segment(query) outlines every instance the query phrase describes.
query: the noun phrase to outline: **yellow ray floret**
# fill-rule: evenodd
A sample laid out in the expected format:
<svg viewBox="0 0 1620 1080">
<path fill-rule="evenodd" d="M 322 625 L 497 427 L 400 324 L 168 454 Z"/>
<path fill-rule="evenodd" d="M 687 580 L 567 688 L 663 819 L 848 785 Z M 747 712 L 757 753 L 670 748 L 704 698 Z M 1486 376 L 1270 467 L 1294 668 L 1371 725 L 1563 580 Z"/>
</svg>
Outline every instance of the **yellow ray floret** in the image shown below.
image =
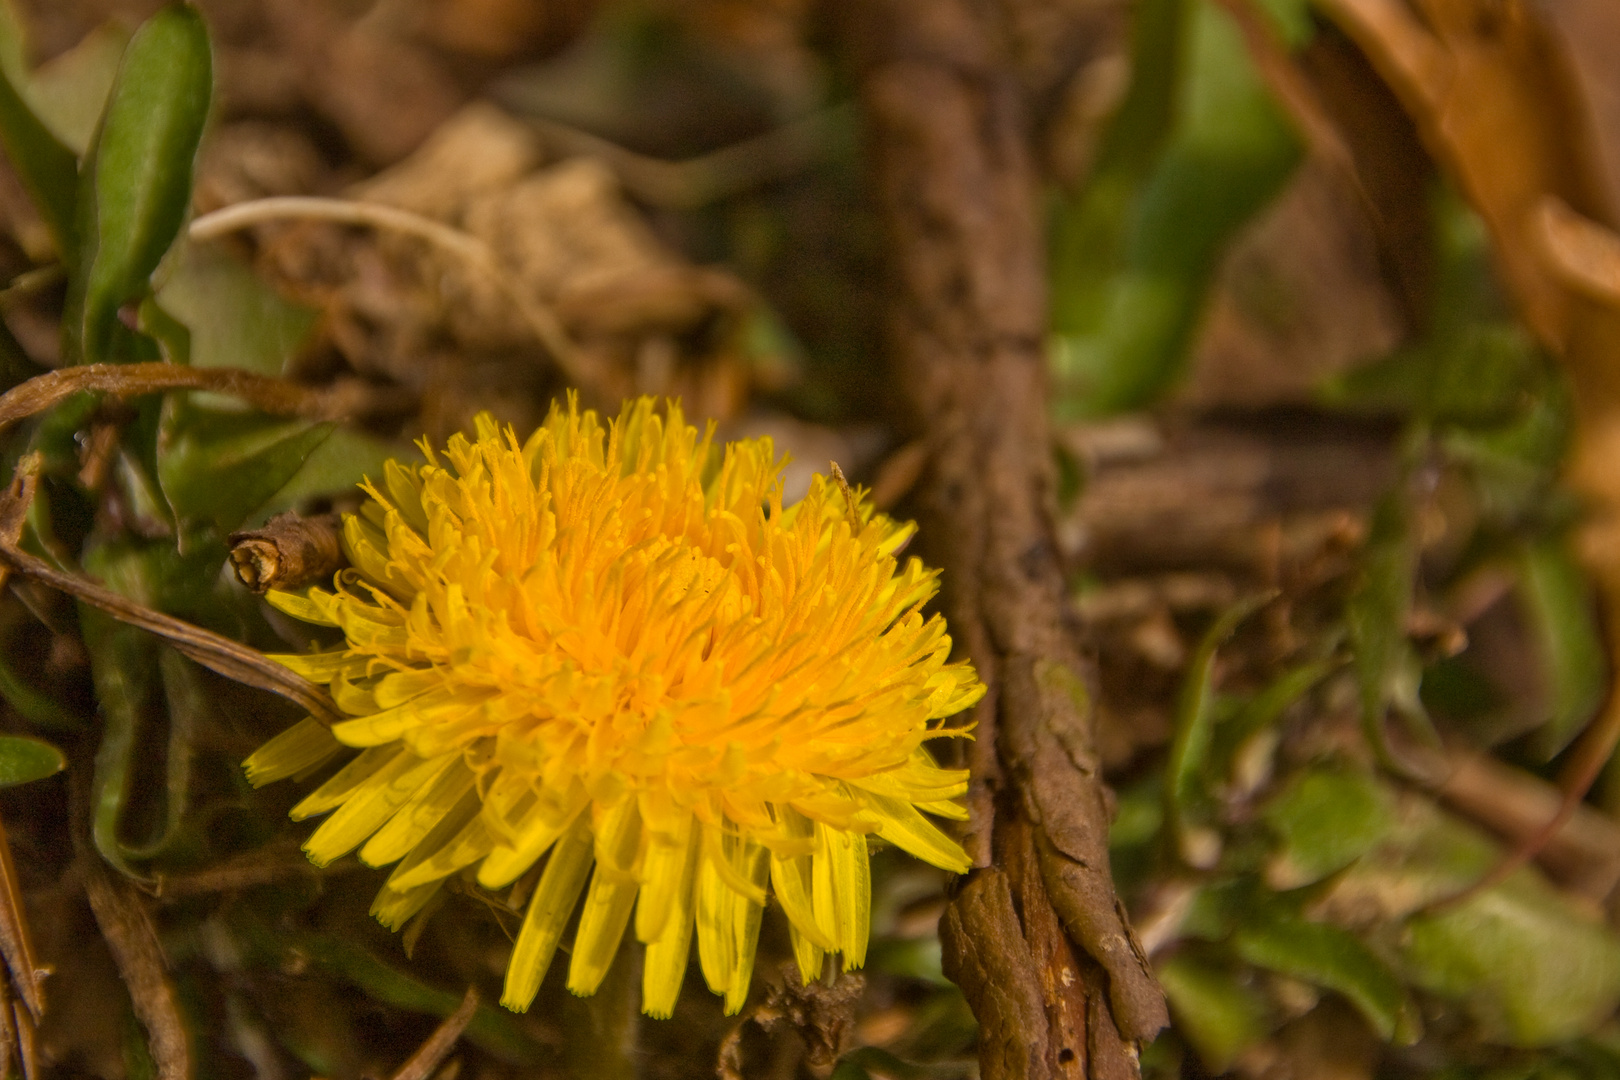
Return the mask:
<svg viewBox="0 0 1620 1080">
<path fill-rule="evenodd" d="M 306 773 L 351 747 L 361 751 L 293 809 L 294 818 L 328 815 L 305 846 L 318 865 L 355 851 L 371 866 L 397 863 L 372 911 L 392 928 L 419 912 L 448 877 L 464 873 L 491 889 L 510 885 L 541 864 L 507 974 L 503 1005 L 522 1011 L 533 1000 L 574 911 L 581 910 L 568 969 L 568 989 L 589 995 L 601 982 L 628 927 L 647 946 L 642 1006 L 655 1017 L 672 1013 L 695 935 L 703 977 L 735 1012 L 747 995 L 766 890 L 782 905 L 802 972 L 814 975 L 833 951 L 849 969 L 864 962 L 869 912 L 868 836 L 876 836 L 949 871 L 966 870 L 966 854 L 922 812 L 959 818 L 965 773 L 938 767 L 922 744 L 984 692 L 970 665 L 951 662 L 943 620 L 919 611 L 936 590 L 936 573 L 895 556 L 912 532 L 818 475 L 804 500 L 784 508 L 780 462 L 766 438 L 717 447 L 669 404 L 662 415 L 642 398 L 604 427 L 594 412 L 558 407 L 525 443 L 480 416 L 474 440 L 458 435 L 421 465 L 389 464 L 343 532 L 351 568 L 306 596 L 270 593 L 271 603 L 300 620 L 342 628 L 344 648 L 275 659 L 329 689 L 348 719 L 328 729 L 308 719 L 265 745 L 245 763 L 255 784 Z"/>
</svg>

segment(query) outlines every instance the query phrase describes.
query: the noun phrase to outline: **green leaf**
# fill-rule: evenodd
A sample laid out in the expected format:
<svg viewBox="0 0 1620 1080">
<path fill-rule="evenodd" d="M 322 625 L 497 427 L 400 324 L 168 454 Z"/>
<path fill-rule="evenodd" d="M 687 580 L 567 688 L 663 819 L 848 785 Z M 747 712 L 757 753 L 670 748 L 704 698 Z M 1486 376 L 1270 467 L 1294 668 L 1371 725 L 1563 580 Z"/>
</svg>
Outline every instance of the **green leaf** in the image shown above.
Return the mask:
<svg viewBox="0 0 1620 1080">
<path fill-rule="evenodd" d="M 1413 1042 L 1417 1036 L 1417 1016 L 1398 978 L 1351 933 L 1335 926 L 1307 921 L 1274 909 L 1250 912 L 1254 916 L 1234 932 L 1232 946 L 1237 956 L 1250 963 L 1340 993 L 1356 1007 L 1378 1035 L 1386 1041 Z"/>
<path fill-rule="evenodd" d="M 938 1074 L 936 1070 L 906 1061 L 892 1053 L 876 1047 L 867 1046 L 857 1048 L 842 1056 L 833 1071 L 830 1080 L 874 1080 L 877 1076 L 889 1080 L 928 1080 Z"/>
<path fill-rule="evenodd" d="M 1310 0 L 1257 0 L 1256 7 L 1268 18 L 1284 45 L 1291 50 L 1297 51 L 1310 42 L 1314 35 L 1315 30 L 1310 11 Z"/>
<path fill-rule="evenodd" d="M 165 647 L 159 651 L 158 661 L 163 703 L 168 718 L 167 748 L 164 760 L 164 816 L 157 832 L 150 840 L 138 845 L 120 844 L 124 858 L 137 860 L 150 859 L 168 850 L 178 836 L 190 801 L 191 770 L 197 734 L 205 720 L 206 705 L 195 665 L 171 648 Z"/>
<path fill-rule="evenodd" d="M 0 145 L 49 229 L 58 251 L 67 255 L 74 251 L 75 201 L 78 167 L 77 156 L 48 129 L 20 95 L 9 73 L 0 70 Z"/>
<path fill-rule="evenodd" d="M 1397 766 L 1384 723 L 1391 710 L 1406 722 L 1409 730 L 1432 743 L 1438 741 L 1420 698 L 1421 668 L 1407 634 L 1413 580 L 1416 570 L 1416 554 L 1403 485 L 1386 496 L 1375 510 L 1356 587 L 1346 606 L 1345 615 L 1359 688 L 1362 720 L 1369 739 L 1385 761 Z"/>
<path fill-rule="evenodd" d="M 1541 366 L 1534 344 L 1516 325 L 1475 323 L 1457 329 L 1450 337 L 1430 339 L 1325 382 L 1318 394 L 1331 407 L 1369 414 L 1412 415 L 1429 421 L 1477 425 L 1503 422 L 1526 403 L 1526 389 L 1540 376 Z"/>
<path fill-rule="evenodd" d="M 27 35 L 24 23 L 16 8 L 16 0 L 0 0 L 0 70 L 15 84 L 21 81 L 26 74 L 28 47 Z"/>
<path fill-rule="evenodd" d="M 1166 811 L 1183 858 L 1192 865 L 1208 869 L 1218 856 L 1219 836 L 1196 821 L 1204 799 L 1207 767 L 1215 720 L 1214 663 L 1218 648 L 1232 635 L 1237 625 L 1270 599 L 1264 595 L 1242 600 L 1230 608 L 1209 628 L 1190 662 L 1178 705 L 1167 774 Z"/>
<path fill-rule="evenodd" d="M 157 445 L 166 398 L 148 395 L 135 402 L 136 417 L 125 429 L 113 464 L 112 477 L 123 500 L 127 516 L 137 525 L 136 531 L 144 535 L 174 534 L 178 525 L 158 479 Z"/>
<path fill-rule="evenodd" d="M 163 855 L 179 840 L 189 804 L 194 749 L 212 710 L 196 666 L 152 634 L 121 623 L 96 609 L 80 604 L 80 622 L 91 665 L 101 724 L 101 739 L 92 776 L 92 838 L 103 857 L 127 876 L 139 876 L 130 864 Z M 223 603 L 215 587 L 225 555 L 223 542 L 195 543 L 182 555 L 172 540 L 140 541 L 125 536 L 109 541 L 94 535 L 85 550 L 84 569 L 114 590 L 138 602 L 239 639 L 248 633 L 242 618 Z M 162 783 L 144 785 L 135 779 L 157 771 L 136 764 L 162 753 Z M 131 838 L 131 820 L 142 822 L 143 835 Z"/>
<path fill-rule="evenodd" d="M 312 498 L 350 492 L 366 477 L 381 479 L 385 462 L 391 459 L 405 462 L 421 459 L 416 448 L 382 439 L 343 427 L 336 427 L 328 438 L 313 450 L 295 475 L 250 517 L 249 524 L 256 525 L 285 510 L 294 509 Z"/>
<path fill-rule="evenodd" d="M 389 966 L 356 942 L 341 936 L 309 933 L 292 936 L 259 922 L 250 915 L 237 911 L 238 926 L 252 945 L 266 954 L 265 958 L 278 966 L 298 958 L 345 981 L 375 1001 L 402 1010 L 447 1017 L 461 1005 L 461 995 L 431 987 L 413 976 Z M 547 1055 L 511 1014 L 482 1004 L 465 1031 L 466 1040 L 504 1061 L 519 1065 L 532 1065 Z"/>
<path fill-rule="evenodd" d="M 66 767 L 65 759 L 61 752 L 49 744 L 37 739 L 20 736 L 0 736 L 0 787 L 10 787 L 27 783 L 56 774 Z"/>
<path fill-rule="evenodd" d="M 1285 671 L 1247 702 L 1220 732 L 1219 747 L 1231 753 L 1238 751 L 1245 742 L 1275 724 L 1285 712 L 1314 688 L 1324 678 L 1342 665 L 1332 660 L 1307 661 Z"/>
<path fill-rule="evenodd" d="M 15 670 L 11 657 L 0 651 L 0 696 L 25 719 L 36 726 L 53 730 L 70 731 L 81 729 L 86 721 L 59 702 L 34 687 Z"/>
<path fill-rule="evenodd" d="M 148 296 L 140 302 L 137 314 L 137 328 L 156 344 L 165 362 L 184 365 L 191 363 L 192 356 L 191 337 L 188 327 L 165 310 L 154 296 Z"/>
<path fill-rule="evenodd" d="M 1322 911 L 1341 912 L 1358 919 L 1373 911 L 1380 920 L 1367 930 L 1369 941 L 1398 965 L 1402 978 L 1413 986 L 1463 1006 L 1491 1041 L 1527 1046 L 1551 1045 L 1595 1030 L 1620 1005 L 1620 938 L 1600 917 L 1583 910 L 1551 885 L 1532 867 L 1521 868 L 1506 881 L 1453 907 L 1430 911 L 1428 907 L 1476 882 L 1501 859 L 1501 847 L 1477 828 L 1438 808 L 1428 797 L 1409 793 L 1399 796 L 1394 820 L 1383 841 L 1342 873 L 1317 901 Z"/>
<path fill-rule="evenodd" d="M 1550 691 L 1551 709 L 1545 726 L 1537 733 L 1535 749 L 1545 761 L 1561 752 L 1587 724 L 1601 705 L 1608 682 L 1608 662 L 1594 608 L 1594 599 L 1590 583 L 1560 538 L 1528 544 L 1521 555 L 1520 595 L 1536 637 Z"/>
<path fill-rule="evenodd" d="M 156 298 L 161 306 L 190 329 L 190 362 L 199 367 L 230 366 L 270 376 L 282 376 L 309 336 L 319 316 L 315 310 L 286 300 L 243 263 L 209 246 L 186 244 L 179 249 L 173 267 Z"/>
<path fill-rule="evenodd" d="M 1526 873 L 1437 914 L 1420 914 L 1408 920 L 1400 953 L 1409 978 L 1420 988 L 1463 1004 L 1492 1040 L 1525 1047 L 1553 1045 L 1593 1031 L 1620 1006 L 1620 937 L 1600 921 L 1585 916 L 1536 875 Z"/>
<path fill-rule="evenodd" d="M 157 457 L 158 480 L 178 521 L 211 521 L 222 535 L 234 530 L 292 480 L 305 466 L 315 449 L 328 439 L 334 428 L 332 424 L 202 408 L 190 401 L 190 395 L 174 394 L 166 399 Z"/>
<path fill-rule="evenodd" d="M 1384 839 L 1393 819 L 1393 799 L 1383 785 L 1367 770 L 1341 763 L 1310 767 L 1292 776 L 1285 787 L 1262 808 L 1261 817 L 1278 838 L 1279 848 L 1264 872 L 1267 884 L 1275 890 L 1288 890 L 1314 883 L 1348 866 Z"/>
<path fill-rule="evenodd" d="M 1145 405 L 1164 390 L 1178 373 L 1224 250 L 1239 228 L 1276 196 L 1302 156 L 1299 142 L 1251 64 L 1242 37 L 1228 15 L 1209 0 L 1181 3 L 1167 1 L 1139 6 L 1132 87 L 1102 141 L 1096 165 L 1084 191 L 1056 206 L 1052 261 L 1052 352 L 1061 414 L 1076 416 L 1106 414 Z"/>
<path fill-rule="evenodd" d="M 910 939 L 892 938 L 874 940 L 869 951 L 867 966 L 869 970 L 925 981 L 935 986 L 952 986 L 943 974 L 941 945 L 936 935 Z"/>
<path fill-rule="evenodd" d="M 1550 365 L 1523 327 L 1512 319 L 1496 288 L 1486 233 L 1477 215 L 1454 190 L 1438 187 L 1430 209 L 1436 243 L 1436 282 L 1427 331 L 1419 342 L 1328 381 L 1319 392 L 1325 404 L 1364 413 L 1405 415 L 1444 428 L 1511 425 L 1523 415 L 1544 408 Z"/>
<path fill-rule="evenodd" d="M 27 80 L 23 93 L 41 119 L 59 139 L 77 155 L 83 155 L 89 150 L 115 80 L 121 58 L 130 40 L 130 30 L 116 22 L 109 22 L 93 30 L 72 48 L 35 70 Z"/>
<path fill-rule="evenodd" d="M 178 232 L 189 208 L 194 163 L 212 93 L 212 65 L 206 29 L 198 12 L 188 4 L 172 4 L 142 24 L 125 51 L 99 131 L 79 183 L 78 254 L 64 313 L 64 354 L 74 362 L 94 363 L 113 359 L 119 308 L 146 295 L 150 279 Z"/>
<path fill-rule="evenodd" d="M 101 740 L 97 750 L 91 784 L 91 838 L 97 850 L 108 863 L 128 877 L 142 877 L 129 863 L 118 829 L 132 794 L 131 785 L 141 726 L 157 707 L 158 642 L 152 635 L 122 623 L 95 608 L 79 604 L 80 627 L 89 657 L 101 724 Z M 126 545 L 92 545 L 85 554 L 85 569 L 116 591 L 142 603 L 150 603 L 155 579 L 148 555 Z"/>
<path fill-rule="evenodd" d="M 1269 1001 L 1258 989 L 1229 967 L 1200 960 L 1181 952 L 1157 963 L 1154 968 L 1173 1014 L 1177 1030 L 1191 1043 L 1211 1075 L 1227 1072 L 1240 1052 L 1264 1039 L 1276 1026 Z"/>
</svg>

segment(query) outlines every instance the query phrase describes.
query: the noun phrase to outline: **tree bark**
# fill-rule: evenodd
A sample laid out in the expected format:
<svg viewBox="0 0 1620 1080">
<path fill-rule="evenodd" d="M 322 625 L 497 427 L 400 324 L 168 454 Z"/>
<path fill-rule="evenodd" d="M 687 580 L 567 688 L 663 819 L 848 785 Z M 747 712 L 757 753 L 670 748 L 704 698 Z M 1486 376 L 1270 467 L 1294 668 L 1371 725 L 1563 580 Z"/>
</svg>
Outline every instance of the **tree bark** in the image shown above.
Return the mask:
<svg viewBox="0 0 1620 1080">
<path fill-rule="evenodd" d="M 876 191 L 892 254 L 891 345 L 901 390 L 932 453 L 914 500 L 932 560 L 944 567 L 944 602 L 953 632 L 991 689 L 976 712 L 969 848 L 977 867 L 961 884 L 940 927 L 947 974 L 961 985 L 981 1024 L 980 1055 L 985 1080 L 1031 1077 L 1128 1077 L 1138 1075 L 1137 1049 L 1167 1023 L 1164 1000 L 1113 890 L 1106 843 L 1112 806 L 1094 755 L 1088 676 L 1066 628 L 1065 589 L 1049 509 L 1052 457 L 1046 417 L 1046 286 L 1038 187 L 1018 83 L 1009 70 L 994 6 L 986 0 L 844 0 L 842 27 L 858 64 Z"/>
</svg>

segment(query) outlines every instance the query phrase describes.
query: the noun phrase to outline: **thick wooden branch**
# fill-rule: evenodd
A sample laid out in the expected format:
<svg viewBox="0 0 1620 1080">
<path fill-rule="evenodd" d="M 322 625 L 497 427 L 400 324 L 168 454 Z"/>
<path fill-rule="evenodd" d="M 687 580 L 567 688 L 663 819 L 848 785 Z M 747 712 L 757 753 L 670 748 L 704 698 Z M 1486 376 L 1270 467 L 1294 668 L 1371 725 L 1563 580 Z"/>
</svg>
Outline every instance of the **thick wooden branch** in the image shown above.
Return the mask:
<svg viewBox="0 0 1620 1080">
<path fill-rule="evenodd" d="M 1116 900 L 1108 865 L 1109 802 L 1092 746 L 1092 716 L 1084 669 L 1065 626 L 1064 586 L 1048 505 L 1052 456 L 1046 418 L 1044 246 L 1019 86 L 1002 61 L 993 7 L 973 0 L 846 0 L 844 26 L 859 63 L 876 190 L 893 254 L 892 341 L 898 378 L 932 454 L 915 501 L 931 558 L 945 568 L 945 603 L 954 633 L 992 688 L 977 713 L 970 848 L 978 865 L 953 901 L 942 928 L 948 972 L 962 985 L 980 1020 L 984 1077 L 1135 1076 L 1137 1047 L 1167 1023 L 1163 998 Z"/>
</svg>

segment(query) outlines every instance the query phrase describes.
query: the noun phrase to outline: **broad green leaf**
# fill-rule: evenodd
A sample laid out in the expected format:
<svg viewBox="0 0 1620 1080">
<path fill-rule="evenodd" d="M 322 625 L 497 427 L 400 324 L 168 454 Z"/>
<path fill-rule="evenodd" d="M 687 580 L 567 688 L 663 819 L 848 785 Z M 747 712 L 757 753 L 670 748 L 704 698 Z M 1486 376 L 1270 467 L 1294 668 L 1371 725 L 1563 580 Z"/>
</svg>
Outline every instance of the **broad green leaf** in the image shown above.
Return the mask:
<svg viewBox="0 0 1620 1080">
<path fill-rule="evenodd" d="M 78 165 L 76 155 L 49 130 L 24 100 L 7 73 L 0 71 L 0 145 L 49 229 L 58 251 L 68 256 L 74 251 L 75 205 Z"/>
<path fill-rule="evenodd" d="M 94 144 L 81 174 L 78 203 L 78 255 L 64 314 L 64 354 L 74 362 L 94 363 L 113 359 L 119 308 L 146 295 L 152 275 L 178 232 L 189 208 L 194 162 L 212 94 L 212 67 L 206 28 L 194 7 L 177 3 L 164 8 L 140 27 L 127 46 Z"/>
<path fill-rule="evenodd" d="M 1264 871 L 1268 886 L 1281 891 L 1312 884 L 1348 866 L 1384 839 L 1393 819 L 1393 800 L 1384 786 L 1367 770 L 1341 763 L 1311 767 L 1294 774 L 1283 789 L 1262 808 L 1262 818 L 1278 839 L 1279 848 Z"/>
<path fill-rule="evenodd" d="M 1536 751 L 1547 760 L 1561 752 L 1586 725 L 1601 705 L 1608 681 L 1608 663 L 1595 613 L 1591 585 L 1560 539 L 1550 539 L 1526 545 L 1521 558 L 1520 595 L 1535 634 L 1549 691 L 1551 709 L 1545 726 L 1536 736 Z"/>
<path fill-rule="evenodd" d="M 53 775 L 66 767 L 65 759 L 61 752 L 49 744 L 37 739 L 20 736 L 0 736 L 0 787 L 9 787 L 27 783 Z"/>
<path fill-rule="evenodd" d="M 385 462 L 391 459 L 403 461 L 420 460 L 417 449 L 340 426 L 334 429 L 329 437 L 312 451 L 296 474 L 247 520 L 250 526 L 256 526 L 277 513 L 295 508 L 312 498 L 350 492 L 366 477 L 381 479 Z"/>
<path fill-rule="evenodd" d="M 1428 797 L 1409 792 L 1397 793 L 1390 825 L 1382 841 L 1336 877 L 1321 898 L 1322 910 L 1373 911 L 1392 924 L 1418 910 L 1458 892 L 1484 875 L 1500 856 L 1500 848 L 1481 833 L 1440 810 Z"/>
<path fill-rule="evenodd" d="M 1620 1003 L 1620 937 L 1600 919 L 1572 903 L 1531 867 L 1521 868 L 1506 881 L 1453 907 L 1428 908 L 1478 881 L 1501 857 L 1500 845 L 1421 795 L 1408 792 L 1398 797 L 1394 819 L 1383 841 L 1337 877 L 1318 901 L 1322 912 L 1343 912 L 1360 921 L 1376 912 L 1380 921 L 1367 931 L 1368 941 L 1396 963 L 1405 982 L 1465 1007 L 1489 1040 L 1524 1046 L 1547 1046 L 1593 1031 Z"/>
<path fill-rule="evenodd" d="M 1156 964 L 1155 971 L 1173 1014 L 1177 1030 L 1193 1045 L 1210 1074 L 1226 1073 L 1239 1053 L 1266 1037 L 1277 1026 L 1265 995 L 1241 974 L 1227 966 L 1213 964 L 1179 952 Z"/>
<path fill-rule="evenodd" d="M 1450 337 L 1430 339 L 1325 382 L 1320 393 L 1326 405 L 1360 413 L 1412 415 L 1429 421 L 1478 425 L 1504 421 L 1525 404 L 1527 386 L 1538 379 L 1542 366 L 1533 344 L 1521 328 L 1510 324 L 1473 323 L 1456 329 Z"/>
<path fill-rule="evenodd" d="M 1189 664 L 1177 709 L 1175 731 L 1171 744 L 1166 791 L 1166 812 L 1183 858 L 1195 866 L 1208 868 L 1218 855 L 1218 835 L 1197 821 L 1206 793 L 1207 768 L 1215 721 L 1214 663 L 1217 651 L 1239 624 L 1270 598 L 1264 595 L 1243 600 L 1226 611 L 1206 633 Z"/>
<path fill-rule="evenodd" d="M 1277 910 L 1259 910 L 1234 932 L 1231 944 L 1236 955 L 1249 963 L 1340 993 L 1355 1007 L 1384 1041 L 1413 1042 L 1418 1034 L 1417 1015 L 1396 975 L 1351 933 L 1338 927 L 1288 916 Z"/>
<path fill-rule="evenodd" d="M 1431 993 L 1462 1002 L 1492 1040 L 1518 1046 L 1550 1046 L 1593 1031 L 1620 1006 L 1620 938 L 1603 922 L 1583 915 L 1538 876 L 1524 874 L 1436 914 L 1421 914 L 1409 919 L 1401 939 L 1401 956 L 1409 979 Z"/>
<path fill-rule="evenodd" d="M 35 70 L 28 79 L 23 93 L 47 127 L 78 156 L 88 152 L 116 77 L 120 60 L 130 40 L 130 30 L 116 22 L 109 22 L 90 32 L 77 45 Z"/>
<path fill-rule="evenodd" d="M 1300 144 L 1253 68 L 1237 27 L 1211 0 L 1175 3 L 1142 4 L 1138 14 L 1133 87 L 1102 141 L 1097 164 L 1083 192 L 1060 203 L 1056 209 L 1052 263 L 1052 352 L 1062 414 L 1097 415 L 1143 406 L 1161 392 L 1178 373 L 1223 251 L 1236 231 L 1276 195 L 1300 159 Z"/>
<path fill-rule="evenodd" d="M 166 399 L 157 456 L 158 477 L 168 503 L 179 521 L 211 521 L 221 534 L 231 532 L 289 483 L 305 466 L 311 455 L 335 430 L 331 424 L 201 408 L 190 402 L 187 395 L 173 394 Z"/>
<path fill-rule="evenodd" d="M 243 263 L 208 245 L 184 245 L 156 298 L 163 309 L 185 324 L 190 330 L 190 364 L 201 367 L 228 366 L 279 377 L 304 344 L 318 319 L 318 311 L 286 300 Z"/>
<path fill-rule="evenodd" d="M 1123 251 L 1130 208 L 1170 136 L 1177 114 L 1190 0 L 1141 0 L 1132 11 L 1132 78 L 1124 99 L 1101 135 L 1096 164 L 1084 191 L 1060 208 L 1054 222 L 1053 253 L 1054 293 L 1063 295 L 1053 306 L 1067 305 L 1070 311 L 1055 316 L 1054 328 L 1061 333 L 1074 328 L 1069 322 L 1083 316 L 1085 300 L 1100 292 Z"/>
<path fill-rule="evenodd" d="M 148 296 L 140 302 L 137 314 L 137 328 L 156 344 L 165 362 L 183 365 L 191 364 L 192 355 L 191 335 L 188 327 L 165 310 L 154 296 Z"/>
</svg>

